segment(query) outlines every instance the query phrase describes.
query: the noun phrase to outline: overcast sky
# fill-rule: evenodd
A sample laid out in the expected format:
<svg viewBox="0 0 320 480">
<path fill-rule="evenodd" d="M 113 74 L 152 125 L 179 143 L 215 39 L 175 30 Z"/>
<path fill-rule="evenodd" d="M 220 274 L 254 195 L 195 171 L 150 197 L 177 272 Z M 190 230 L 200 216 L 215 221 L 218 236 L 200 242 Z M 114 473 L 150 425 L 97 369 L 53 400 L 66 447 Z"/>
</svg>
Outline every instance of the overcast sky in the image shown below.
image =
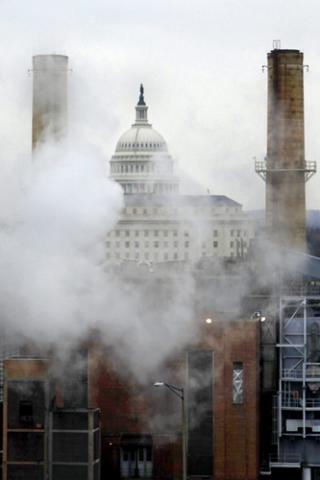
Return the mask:
<svg viewBox="0 0 320 480">
<path fill-rule="evenodd" d="M 1 97 L 0 120 L 1 159 L 24 155 L 31 150 L 31 115 L 32 75 L 28 74 L 32 55 L 55 53 L 68 55 L 70 59 L 70 115 L 77 120 L 82 137 L 97 145 L 108 161 L 114 150 L 118 138 L 133 122 L 140 81 L 145 84 L 145 97 L 149 107 L 149 118 L 153 125 L 165 138 L 181 169 L 196 183 L 214 194 L 225 194 L 243 204 L 245 208 L 262 208 L 264 204 L 264 184 L 254 173 L 252 157 L 262 159 L 266 151 L 266 115 L 267 73 L 262 73 L 261 65 L 266 63 L 267 52 L 271 50 L 273 39 L 281 39 L 281 48 L 295 48 L 304 51 L 306 64 L 310 64 L 310 72 L 305 74 L 305 108 L 306 160 L 319 160 L 320 146 L 319 124 L 320 106 L 320 0 L 196 0 L 24 0 L 0 0 L 0 92 Z M 308 208 L 320 208 L 319 174 L 308 183 Z"/>
</svg>

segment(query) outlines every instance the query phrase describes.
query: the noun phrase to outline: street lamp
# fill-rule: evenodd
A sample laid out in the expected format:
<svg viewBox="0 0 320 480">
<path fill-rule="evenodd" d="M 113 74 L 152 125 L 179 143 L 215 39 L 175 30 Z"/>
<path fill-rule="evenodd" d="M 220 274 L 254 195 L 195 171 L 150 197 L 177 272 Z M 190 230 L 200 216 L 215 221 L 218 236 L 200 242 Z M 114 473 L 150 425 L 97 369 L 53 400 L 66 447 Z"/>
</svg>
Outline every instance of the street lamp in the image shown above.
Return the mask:
<svg viewBox="0 0 320 480">
<path fill-rule="evenodd" d="M 186 420 L 185 403 L 184 388 L 175 386 L 164 382 L 156 382 L 152 385 L 155 387 L 165 387 L 169 389 L 173 393 L 180 398 L 181 402 L 182 416 L 182 424 L 181 428 L 182 434 L 182 480 L 186 480 L 187 478 L 186 450 Z"/>
<path fill-rule="evenodd" d="M 256 311 L 251 315 L 251 319 L 253 320 L 257 320 L 261 322 L 265 322 L 266 321 L 266 317 L 267 316 L 263 315 L 261 311 Z"/>
</svg>

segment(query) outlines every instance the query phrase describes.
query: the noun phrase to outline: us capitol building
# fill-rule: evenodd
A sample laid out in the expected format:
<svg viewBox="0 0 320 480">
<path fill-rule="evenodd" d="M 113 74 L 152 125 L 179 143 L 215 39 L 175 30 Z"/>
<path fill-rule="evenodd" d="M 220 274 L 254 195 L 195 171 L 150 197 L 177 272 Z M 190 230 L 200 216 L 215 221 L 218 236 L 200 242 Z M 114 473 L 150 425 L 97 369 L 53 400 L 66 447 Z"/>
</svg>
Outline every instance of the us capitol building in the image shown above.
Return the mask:
<svg viewBox="0 0 320 480">
<path fill-rule="evenodd" d="M 251 240 L 255 234 L 254 221 L 242 211 L 242 205 L 224 195 L 179 195 L 179 179 L 174 172 L 174 161 L 170 154 L 165 140 L 152 126 L 148 121 L 148 107 L 145 102 L 143 85 L 141 85 L 138 103 L 135 108 L 136 112 L 135 123 L 120 138 L 110 162 L 110 177 L 122 186 L 124 193 L 124 206 L 120 220 L 114 230 L 109 233 L 106 243 L 108 260 L 118 263 L 128 261 L 152 265 L 165 262 L 187 262 L 194 263 L 205 257 L 210 258 L 216 257 L 228 259 L 245 257 Z"/>
</svg>

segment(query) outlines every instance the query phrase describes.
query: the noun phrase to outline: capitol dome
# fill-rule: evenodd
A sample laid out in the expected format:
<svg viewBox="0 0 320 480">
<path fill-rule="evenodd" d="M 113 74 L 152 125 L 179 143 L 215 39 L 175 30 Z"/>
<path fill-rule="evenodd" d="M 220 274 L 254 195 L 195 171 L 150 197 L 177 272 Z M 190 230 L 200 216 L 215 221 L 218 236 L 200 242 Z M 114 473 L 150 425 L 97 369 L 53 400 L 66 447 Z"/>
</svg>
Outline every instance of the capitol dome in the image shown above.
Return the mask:
<svg viewBox="0 0 320 480">
<path fill-rule="evenodd" d="M 151 125 L 145 125 L 135 124 L 121 136 L 117 144 L 116 148 L 116 152 L 128 152 L 132 151 L 153 152 L 168 152 L 167 144 L 162 136 L 157 131 L 153 129 Z"/>
<path fill-rule="evenodd" d="M 119 139 L 117 143 L 115 153 L 112 157 L 110 163 L 111 177 L 122 185 L 125 194 L 149 193 L 164 194 L 178 192 L 178 180 L 174 173 L 174 162 L 168 151 L 167 145 L 161 134 L 156 131 L 148 121 L 147 115 L 148 107 L 144 100 L 144 90 L 141 84 L 139 100 L 136 106 L 136 119 L 134 124 Z"/>
</svg>

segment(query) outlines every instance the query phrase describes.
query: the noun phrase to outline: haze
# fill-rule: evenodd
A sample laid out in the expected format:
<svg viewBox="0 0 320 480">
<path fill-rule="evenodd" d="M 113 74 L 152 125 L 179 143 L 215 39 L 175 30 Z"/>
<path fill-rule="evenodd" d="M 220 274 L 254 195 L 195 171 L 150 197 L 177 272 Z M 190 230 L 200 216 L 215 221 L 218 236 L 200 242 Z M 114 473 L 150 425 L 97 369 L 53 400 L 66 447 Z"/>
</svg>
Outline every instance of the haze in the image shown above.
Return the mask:
<svg viewBox="0 0 320 480">
<path fill-rule="evenodd" d="M 225 194 L 244 204 L 245 208 L 264 208 L 264 184 L 254 173 L 252 157 L 263 158 L 266 150 L 266 99 L 267 79 L 260 66 L 266 63 L 266 53 L 272 49 L 272 39 L 281 39 L 281 48 L 296 48 L 304 51 L 306 64 L 310 64 L 310 72 L 305 74 L 306 160 L 317 160 L 320 144 L 318 132 L 320 67 L 319 3 L 315 0 L 286 2 L 278 0 L 260 1 L 164 0 L 160 2 L 141 0 L 102 1 L 58 0 L 54 2 L 5 0 L 1 2 L 0 31 L 1 68 L 0 75 L 1 102 L 0 119 L 0 139 L 3 159 L 23 156 L 31 150 L 31 90 L 32 75 L 28 75 L 32 55 L 40 53 L 62 53 L 70 56 L 70 121 L 79 134 L 97 147 L 107 163 L 114 150 L 118 137 L 133 121 L 140 81 L 144 83 L 151 122 L 164 136 L 181 169 L 190 179 L 189 186 L 216 194 Z M 318 208 L 320 198 L 319 181 L 316 175 L 308 185 L 308 208 Z"/>
</svg>

